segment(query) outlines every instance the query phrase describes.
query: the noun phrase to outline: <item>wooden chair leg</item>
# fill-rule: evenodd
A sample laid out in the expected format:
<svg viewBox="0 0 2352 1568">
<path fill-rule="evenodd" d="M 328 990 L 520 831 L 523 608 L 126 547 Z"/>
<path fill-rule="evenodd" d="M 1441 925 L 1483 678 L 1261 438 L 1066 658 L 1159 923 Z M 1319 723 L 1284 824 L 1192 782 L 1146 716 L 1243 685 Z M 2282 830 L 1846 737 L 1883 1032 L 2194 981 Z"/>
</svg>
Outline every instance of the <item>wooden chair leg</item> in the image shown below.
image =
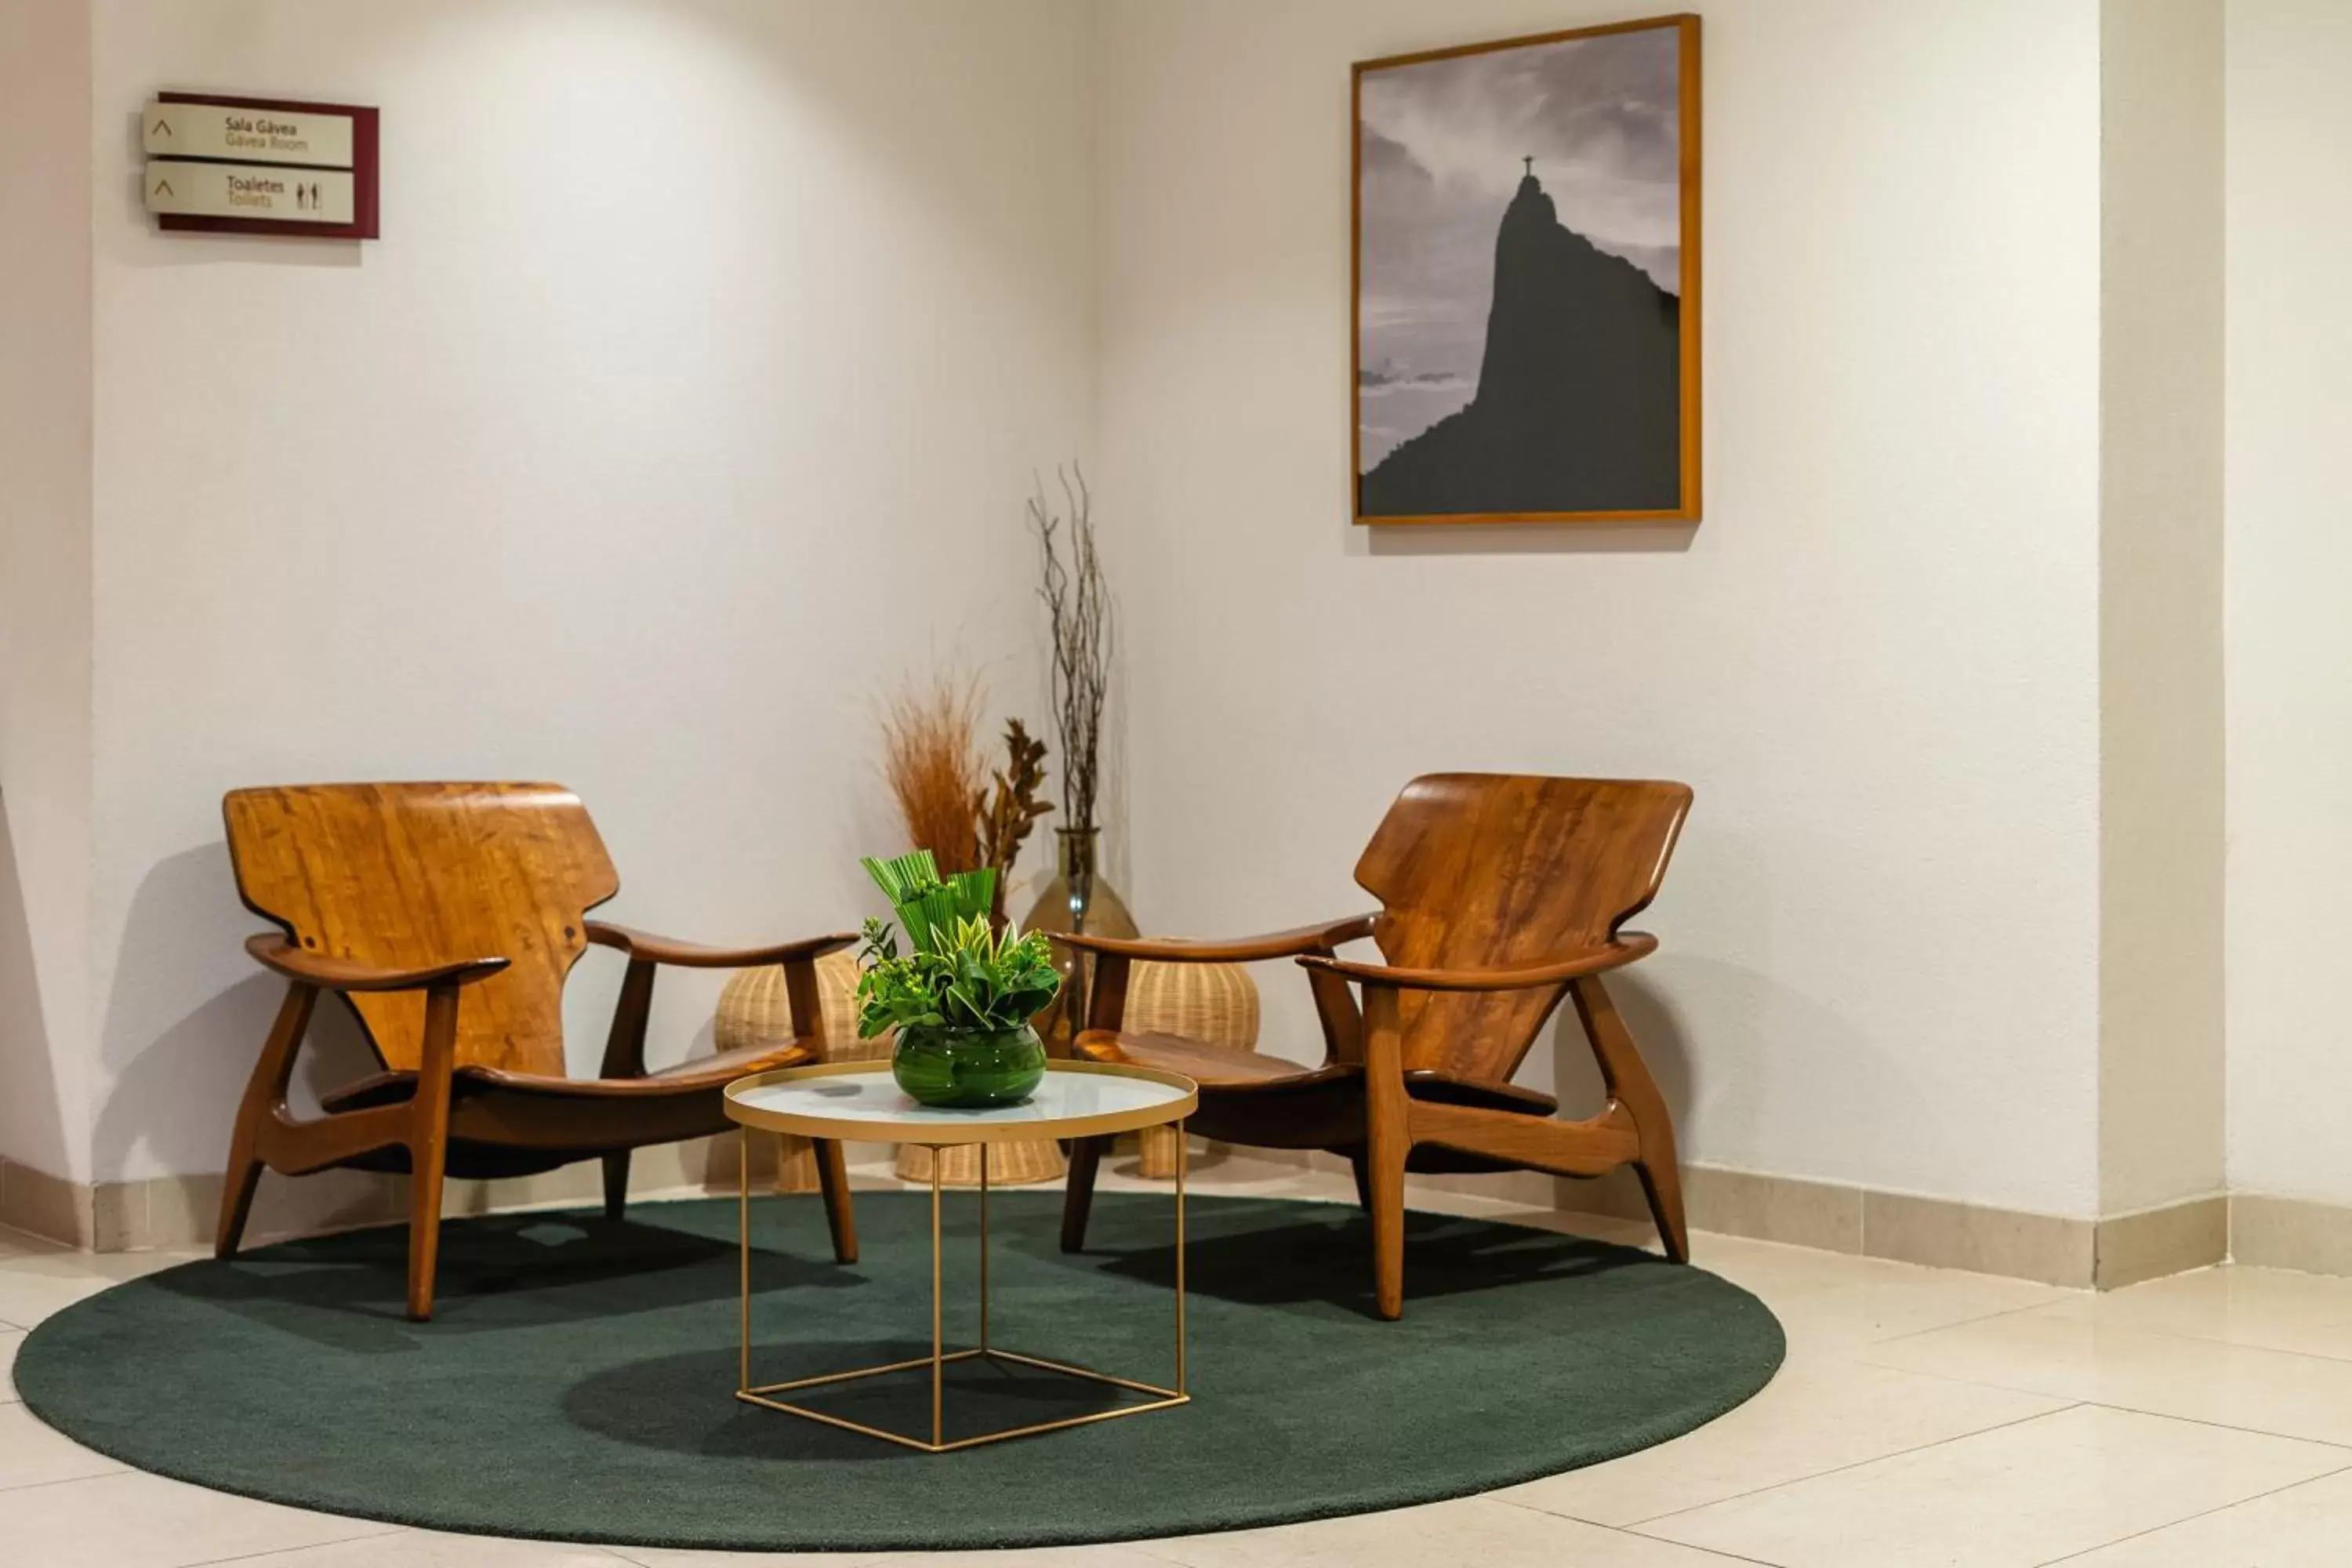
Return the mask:
<svg viewBox="0 0 2352 1568">
<path fill-rule="evenodd" d="M 606 1222 L 618 1223 L 624 1216 L 627 1199 L 632 1153 L 626 1150 L 602 1155 L 604 1210 Z"/>
<path fill-rule="evenodd" d="M 1654 1159 L 1646 1153 L 1635 1168 L 1668 1259 L 1684 1264 L 1691 1259 L 1678 1173 L 1668 1132 L 1665 1136 L 1666 1150 L 1662 1158 Z M 1646 1134 L 1643 1141 L 1646 1151 L 1650 1143 Z"/>
<path fill-rule="evenodd" d="M 215 1258 L 226 1259 L 236 1256 L 250 1213 L 263 1167 L 262 1163 L 233 1145 L 230 1166 L 224 1182 L 223 1203 L 216 1233 Z"/>
<path fill-rule="evenodd" d="M 1072 996 L 1079 994 L 1086 996 L 1085 1027 L 1117 1031 L 1123 1024 L 1130 962 L 1122 954 L 1076 954 L 1073 981 L 1085 981 L 1084 986 L 1066 986 L 1062 994 L 1063 1015 L 1075 1030 L 1079 1018 Z M 1060 1246 L 1065 1254 L 1083 1252 L 1099 1163 L 1113 1142 L 1109 1135 L 1072 1139 L 1066 1145 L 1067 1167 Z"/>
<path fill-rule="evenodd" d="M 1372 1222 L 1376 1304 L 1381 1318 L 1393 1321 L 1402 1317 L 1403 1300 L 1404 1191 L 1404 1158 L 1400 1147 L 1390 1159 L 1378 1151 L 1369 1158 L 1367 1206 Z"/>
<path fill-rule="evenodd" d="M 225 1177 L 222 1206 L 215 1239 L 215 1257 L 231 1258 L 237 1252 L 264 1165 L 259 1150 L 261 1129 L 282 1110 L 298 1049 L 305 1035 L 318 993 L 315 988 L 299 983 L 290 985 L 259 1057 L 236 1115 Z"/>
<path fill-rule="evenodd" d="M 1098 1163 L 1111 1139 L 1104 1136 L 1073 1139 L 1070 1143 L 1061 1237 L 1061 1249 L 1067 1254 L 1083 1252 Z"/>
<path fill-rule="evenodd" d="M 415 1321 L 428 1321 L 433 1315 L 446 1162 L 446 1141 L 421 1140 L 411 1145 L 412 1170 L 407 1275 L 407 1316 Z"/>
<path fill-rule="evenodd" d="M 1363 1166 L 1372 1226 L 1376 1304 L 1382 1319 L 1401 1319 L 1403 1302 L 1404 1174 L 1411 1142 L 1409 1106 L 1402 1077 L 1397 994 L 1393 988 L 1369 984 L 1364 987 L 1366 1115 L 1368 1140 Z"/>
<path fill-rule="evenodd" d="M 844 1151 L 840 1142 L 833 1140 L 813 1140 L 819 1181 L 836 1261 L 846 1266 L 857 1262 L 858 1243 Z"/>
<path fill-rule="evenodd" d="M 609 1079 L 635 1079 L 645 1077 L 644 1051 L 656 968 L 651 961 L 633 957 L 626 968 L 609 1030 L 599 1077 Z M 625 1217 L 632 1152 L 625 1150 L 602 1155 L 604 1216 L 608 1223 L 617 1223 Z"/>
<path fill-rule="evenodd" d="M 1678 1161 L 1670 1112 L 1632 1037 L 1598 975 L 1571 981 L 1571 996 L 1596 1056 L 1609 1096 L 1633 1114 L 1641 1152 L 1634 1164 L 1667 1258 L 1676 1262 L 1688 1262 L 1690 1252 L 1680 1183 Z"/>
<path fill-rule="evenodd" d="M 407 1315 L 415 1321 L 429 1321 L 433 1310 L 446 1164 L 458 991 L 455 986 L 436 986 L 428 992 L 420 1071 L 412 1110 L 413 1121 L 409 1142 L 412 1179 L 407 1289 Z"/>
<path fill-rule="evenodd" d="M 1369 1213 L 1371 1207 L 1371 1193 L 1367 1150 L 1358 1149 L 1349 1154 L 1359 1206 Z"/>
</svg>

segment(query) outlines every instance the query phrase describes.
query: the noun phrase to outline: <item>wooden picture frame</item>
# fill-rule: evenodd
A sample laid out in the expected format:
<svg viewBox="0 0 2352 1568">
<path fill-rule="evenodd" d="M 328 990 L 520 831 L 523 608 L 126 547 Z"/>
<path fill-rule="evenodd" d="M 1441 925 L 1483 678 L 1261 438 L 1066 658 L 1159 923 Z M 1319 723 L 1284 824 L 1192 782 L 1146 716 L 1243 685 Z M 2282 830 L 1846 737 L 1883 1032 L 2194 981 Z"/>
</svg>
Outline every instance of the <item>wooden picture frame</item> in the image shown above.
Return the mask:
<svg viewBox="0 0 2352 1568">
<path fill-rule="evenodd" d="M 1360 61 L 1352 67 L 1350 293 L 1351 512 L 1357 524 L 1695 522 L 1701 517 L 1700 18 L 1687 13 Z M 1592 226 L 1584 208 L 1560 216 L 1537 166 L 1568 145 L 1579 149 L 1563 190 L 1575 203 L 1588 148 L 1630 171 L 1623 179 L 1593 181 L 1594 191 L 1630 193 L 1607 217 L 1625 232 L 1591 237 L 1567 219 Z M 1454 161 L 1508 132 L 1533 145 L 1507 206 L 1494 194 L 1484 152 L 1473 167 L 1428 169 L 1403 126 L 1428 125 L 1454 112 L 1461 133 L 1428 142 Z M 1487 217 L 1483 302 L 1474 278 L 1480 214 Z M 1670 217 L 1673 247 L 1636 241 Z M 1367 271 L 1381 301 L 1380 322 L 1367 326 Z M 1671 71 L 1672 105 L 1643 96 Z M 1598 132 L 1577 142 L 1570 127 L 1595 120 Z M 1600 90 L 1621 77 L 1627 91 Z"/>
</svg>

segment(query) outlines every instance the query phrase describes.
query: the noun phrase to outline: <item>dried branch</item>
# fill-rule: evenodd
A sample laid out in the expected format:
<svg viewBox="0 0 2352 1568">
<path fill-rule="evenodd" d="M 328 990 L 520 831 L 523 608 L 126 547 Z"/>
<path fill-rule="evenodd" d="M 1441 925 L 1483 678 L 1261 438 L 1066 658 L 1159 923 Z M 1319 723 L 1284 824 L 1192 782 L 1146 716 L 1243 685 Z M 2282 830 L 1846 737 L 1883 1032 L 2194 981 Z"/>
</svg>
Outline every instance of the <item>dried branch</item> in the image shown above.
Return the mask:
<svg viewBox="0 0 2352 1568">
<path fill-rule="evenodd" d="M 1052 699 L 1065 766 L 1063 794 L 1066 821 L 1072 830 L 1095 828 L 1101 726 L 1111 663 L 1113 607 L 1098 555 L 1087 487 L 1075 462 L 1067 472 L 1056 468 L 1067 510 L 1066 516 L 1051 507 L 1041 480 L 1027 505 L 1029 525 L 1039 539 L 1042 557 L 1040 595 L 1048 608 L 1053 638 Z M 1066 531 L 1070 557 L 1065 561 L 1059 541 Z"/>
<path fill-rule="evenodd" d="M 960 683 L 941 675 L 928 691 L 906 689 L 890 700 L 883 716 L 885 776 L 900 809 L 910 840 L 917 848 L 929 850 L 942 874 L 974 869 L 982 864 L 972 803 L 983 786 L 984 768 L 973 743 L 979 697 L 976 679 Z"/>
</svg>

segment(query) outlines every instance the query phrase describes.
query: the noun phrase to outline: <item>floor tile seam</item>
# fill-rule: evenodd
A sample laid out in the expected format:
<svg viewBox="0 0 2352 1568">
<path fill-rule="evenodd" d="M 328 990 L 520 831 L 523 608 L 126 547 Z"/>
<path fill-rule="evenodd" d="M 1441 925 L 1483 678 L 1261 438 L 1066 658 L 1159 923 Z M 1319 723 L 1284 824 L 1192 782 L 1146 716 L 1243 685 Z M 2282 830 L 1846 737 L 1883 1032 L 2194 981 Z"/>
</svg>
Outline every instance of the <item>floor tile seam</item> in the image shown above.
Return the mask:
<svg viewBox="0 0 2352 1568">
<path fill-rule="evenodd" d="M 1615 1528 L 1638 1534 L 1647 1526 L 1687 1513 L 1811 1481 L 1883 1461 L 1923 1452 L 1972 1437 L 2055 1416 L 2083 1406 L 2086 1402 L 2069 1399 L 2053 1408 L 2022 1415 L 1985 1426 L 1817 1470 L 1801 1477 L 1771 1483 L 1651 1516 Z M 2058 1397 L 2045 1394 L 2038 1396 L 2047 1399 Z"/>
<path fill-rule="evenodd" d="M 74 1476 L 58 1477 L 46 1480 L 14 1483 L 0 1485 L 0 1499 L 42 1488 L 74 1484 L 78 1482 L 110 1479 L 121 1474 L 139 1473 L 135 1468 L 102 1456 L 97 1456 L 111 1468 Z M 96 1455 L 95 1451 L 75 1443 L 76 1451 Z"/>
<path fill-rule="evenodd" d="M 2090 1406 L 2205 1427 L 2211 1429 L 2300 1444 L 2310 1447 L 2352 1453 L 2352 1438 L 2341 1441 L 2237 1424 L 2168 1411 L 2161 1411 L 2105 1400 L 2084 1400 L 2080 1403 Z"/>
<path fill-rule="evenodd" d="M 1882 1370 L 1907 1372 L 1945 1382 L 2070 1401 L 2074 1405 L 2105 1409 L 2331 1448 L 2352 1449 L 2352 1437 L 2342 1440 L 2316 1437 L 2264 1427 L 2250 1426 L 2104 1398 L 2088 1398 L 2012 1383 L 2000 1383 L 1886 1363 L 1864 1362 Z"/>
<path fill-rule="evenodd" d="M 1172 1568 L 1198 1568 L 1182 1557 L 1171 1556 L 1155 1548 L 1166 1545 L 1169 1542 L 1185 1539 L 1180 1537 L 1123 1542 L 1121 1544 L 1153 1561 L 1171 1564 Z"/>
<path fill-rule="evenodd" d="M 1122 1542 L 1115 1543 L 1156 1561 L 1171 1564 L 1171 1568 L 1199 1568 L 1199 1564 L 1190 1557 L 1172 1553 L 1187 1541 L 1202 1538 L 1197 1534 Z M 1286 1525 L 1246 1527 L 1241 1531 L 1209 1531 L 1211 1537 L 1236 1533 L 1262 1533 L 1282 1530 L 1308 1531 L 1318 1525 L 1335 1522 L 1332 1518 L 1301 1521 Z M 1429 1507 L 1442 1504 L 1416 1505 Z"/>
<path fill-rule="evenodd" d="M 295 1546 L 274 1548 L 259 1552 L 236 1553 L 226 1556 L 194 1559 L 174 1564 L 173 1568 L 212 1568 L 224 1563 L 265 1563 L 268 1560 L 360 1541 L 383 1539 L 407 1532 L 404 1526 L 385 1526 L 365 1520 L 347 1519 L 350 1525 L 365 1527 L 355 1533 Z"/>
<path fill-rule="evenodd" d="M 644 1560 L 628 1554 L 632 1548 L 603 1543 L 571 1543 L 568 1549 L 592 1551 L 608 1556 L 624 1568 L 655 1568 Z M 897 1560 L 893 1558 L 871 1559 L 849 1557 L 844 1561 L 856 1568 L 883 1568 L 883 1564 Z M 550 1546 L 556 1543 L 540 1542 Z"/>
<path fill-rule="evenodd" d="M 2246 1497 L 2204 1509 L 2181 1518 L 2148 1527 L 2057 1558 L 2046 1559 L 2035 1564 L 2033 1568 L 2053 1568 L 2056 1564 L 2077 1561 L 2091 1554 L 2122 1543 L 2179 1527 L 2212 1515 L 2261 1501 L 2265 1499 L 2346 1474 L 2352 1467 L 2346 1467 L 2285 1483 Z"/>
<path fill-rule="evenodd" d="M 0 1242 L 13 1247 L 22 1247 L 28 1252 L 57 1251 L 70 1251 L 76 1249 L 47 1236 L 18 1226 L 0 1223 Z"/>
<path fill-rule="evenodd" d="M 2057 1321 L 2085 1322 L 2111 1332 L 2122 1332 L 2168 1340 L 2210 1345 L 2271 1355 L 2294 1357 L 2352 1365 L 2352 1348 L 2339 1353 L 2313 1350 L 2293 1350 L 2178 1330 L 2126 1324 L 2099 1324 L 2093 1321 L 2076 1318 L 2058 1318 Z M 2347 1320 L 2347 1328 L 2352 1330 L 2352 1320 Z M 1956 1323 L 1955 1328 L 1967 1325 Z"/>
<path fill-rule="evenodd" d="M 1655 1542 L 1658 1538 L 1643 1535 L 1633 1526 L 1607 1524 L 1545 1509 L 1535 1503 L 1509 1498 L 1491 1497 L 1486 1500 L 1542 1515 L 1547 1519 L 1559 1520 L 1637 1540 Z M 1703 1548 L 1688 1548 L 1728 1562 L 1758 1564 L 1761 1568 L 1784 1568 L 1767 1560 L 1713 1547 Z"/>
<path fill-rule="evenodd" d="M 1909 1331 L 1883 1339 L 1862 1342 L 1872 1348 L 1896 1344 L 1932 1334 L 1980 1325 L 2005 1318 L 2024 1316 L 2044 1311 L 2065 1302 L 2042 1301 L 2031 1304 L 2002 1309 L 1979 1315 Z"/>
</svg>

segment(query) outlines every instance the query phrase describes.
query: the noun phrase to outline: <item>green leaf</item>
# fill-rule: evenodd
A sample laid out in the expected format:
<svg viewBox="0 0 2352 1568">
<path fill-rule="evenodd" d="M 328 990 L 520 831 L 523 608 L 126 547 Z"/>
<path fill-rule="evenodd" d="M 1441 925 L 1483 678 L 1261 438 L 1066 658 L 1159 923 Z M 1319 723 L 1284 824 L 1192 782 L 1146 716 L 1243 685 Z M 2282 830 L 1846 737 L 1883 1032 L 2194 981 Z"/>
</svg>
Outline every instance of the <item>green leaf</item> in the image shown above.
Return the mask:
<svg viewBox="0 0 2352 1568">
<path fill-rule="evenodd" d="M 914 947 L 901 955 L 890 923 L 876 920 L 866 921 L 857 996 L 859 1034 L 869 1038 L 887 1028 L 944 1024 L 960 1027 L 999 1029 L 1019 1026 L 1045 1005 L 1060 988 L 1049 945 L 1041 932 L 996 931 L 988 921 L 997 882 L 993 868 L 939 879 L 929 854 L 919 850 L 886 862 L 868 858 L 860 863 L 891 902 L 898 923 Z"/>
<path fill-rule="evenodd" d="M 894 906 L 903 903 L 923 889 L 939 885 L 940 880 L 933 857 L 929 850 L 918 849 L 886 862 L 868 856 L 860 861 L 869 876 Z"/>
</svg>

